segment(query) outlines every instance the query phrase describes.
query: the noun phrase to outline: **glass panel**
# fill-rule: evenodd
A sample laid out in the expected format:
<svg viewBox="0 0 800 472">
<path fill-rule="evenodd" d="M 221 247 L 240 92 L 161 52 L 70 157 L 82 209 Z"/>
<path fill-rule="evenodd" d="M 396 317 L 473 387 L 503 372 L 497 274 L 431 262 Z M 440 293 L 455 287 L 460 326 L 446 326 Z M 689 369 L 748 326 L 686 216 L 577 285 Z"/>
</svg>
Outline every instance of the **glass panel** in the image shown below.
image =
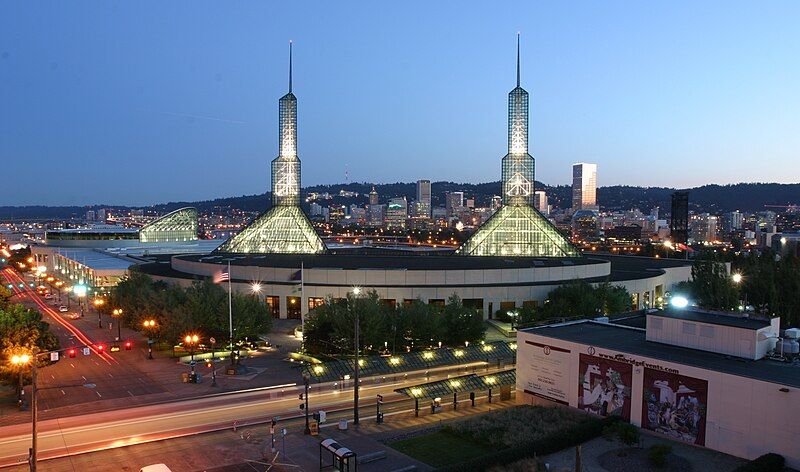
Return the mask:
<svg viewBox="0 0 800 472">
<path fill-rule="evenodd" d="M 183 208 L 167 214 L 143 227 L 139 233 L 139 238 L 141 242 L 174 242 L 193 241 L 198 239 L 198 216 L 196 208 Z"/>
</svg>

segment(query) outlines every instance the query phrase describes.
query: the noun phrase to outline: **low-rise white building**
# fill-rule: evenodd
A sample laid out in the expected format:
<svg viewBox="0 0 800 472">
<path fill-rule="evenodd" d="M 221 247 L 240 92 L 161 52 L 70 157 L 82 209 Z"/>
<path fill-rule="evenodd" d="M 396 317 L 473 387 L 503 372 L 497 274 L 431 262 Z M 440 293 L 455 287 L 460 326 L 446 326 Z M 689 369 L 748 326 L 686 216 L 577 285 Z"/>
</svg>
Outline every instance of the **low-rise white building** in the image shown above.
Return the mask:
<svg viewBox="0 0 800 472">
<path fill-rule="evenodd" d="M 800 466 L 800 358 L 788 363 L 765 357 L 769 353 L 797 353 L 798 330 L 780 331 L 779 318 L 764 320 L 726 315 L 689 308 L 685 310 L 658 311 L 616 322 L 581 321 L 525 330 L 518 332 L 517 369 L 517 399 L 527 404 L 565 405 L 600 415 L 617 415 L 637 426 L 674 439 L 749 459 L 771 452 L 784 456 L 790 468 Z"/>
</svg>

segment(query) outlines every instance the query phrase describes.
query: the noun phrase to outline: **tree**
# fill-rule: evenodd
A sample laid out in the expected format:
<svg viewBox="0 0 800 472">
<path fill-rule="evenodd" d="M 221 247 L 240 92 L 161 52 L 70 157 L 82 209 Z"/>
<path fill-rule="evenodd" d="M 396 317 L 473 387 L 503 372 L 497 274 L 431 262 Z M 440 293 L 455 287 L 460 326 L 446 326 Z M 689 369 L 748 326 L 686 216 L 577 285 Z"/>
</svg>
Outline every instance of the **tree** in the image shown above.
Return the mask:
<svg viewBox="0 0 800 472">
<path fill-rule="evenodd" d="M 480 341 L 484 337 L 486 327 L 482 315 L 478 310 L 465 308 L 460 298 L 456 294 L 452 294 L 449 298 L 447 303 L 443 309 L 440 318 L 441 329 L 439 331 L 443 343 L 450 346 L 460 345 L 466 342 L 473 342 Z"/>
<path fill-rule="evenodd" d="M 711 256 L 706 259 L 697 259 L 692 266 L 692 279 L 690 283 L 692 299 L 700 306 L 704 308 L 724 310 L 730 310 L 736 308 L 739 304 L 738 291 L 733 282 L 725 264 Z"/>
<path fill-rule="evenodd" d="M 575 281 L 558 287 L 548 294 L 548 299 L 540 310 L 542 319 L 562 317 L 593 317 L 623 312 L 629 310 L 631 305 L 631 297 L 625 288 L 620 286 L 611 286 L 608 282 L 600 284 L 596 287 L 584 281 Z"/>
<path fill-rule="evenodd" d="M 34 347 L 43 352 L 58 349 L 59 345 L 58 338 L 49 331 L 49 325 L 43 321 L 41 313 L 27 308 L 19 304 L 11 304 L 5 307 L 0 307 L 0 357 L 5 360 L 22 353 L 32 353 Z M 4 361 L 0 363 L 0 379 L 6 382 L 12 381 L 18 374 L 18 368 Z M 49 361 L 42 358 L 41 363 L 45 363 Z M 23 376 L 28 377 L 29 372 Z"/>
</svg>

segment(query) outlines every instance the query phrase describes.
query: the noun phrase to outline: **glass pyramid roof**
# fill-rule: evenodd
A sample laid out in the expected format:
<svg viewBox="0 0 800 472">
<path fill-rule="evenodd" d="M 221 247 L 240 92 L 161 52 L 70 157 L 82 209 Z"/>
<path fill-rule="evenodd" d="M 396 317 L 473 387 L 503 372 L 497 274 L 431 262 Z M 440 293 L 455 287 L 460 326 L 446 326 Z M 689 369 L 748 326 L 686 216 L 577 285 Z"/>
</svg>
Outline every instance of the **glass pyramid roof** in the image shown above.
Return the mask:
<svg viewBox="0 0 800 472">
<path fill-rule="evenodd" d="M 260 216 L 238 234 L 232 237 L 217 249 L 218 252 L 239 253 L 286 253 L 315 254 L 325 252 L 325 245 L 299 206 L 275 206 L 266 213 Z"/>
<path fill-rule="evenodd" d="M 525 205 L 504 205 L 487 221 L 457 250 L 458 254 L 474 256 L 537 257 L 580 257 L 580 253 L 547 219 L 531 206 Z"/>
</svg>

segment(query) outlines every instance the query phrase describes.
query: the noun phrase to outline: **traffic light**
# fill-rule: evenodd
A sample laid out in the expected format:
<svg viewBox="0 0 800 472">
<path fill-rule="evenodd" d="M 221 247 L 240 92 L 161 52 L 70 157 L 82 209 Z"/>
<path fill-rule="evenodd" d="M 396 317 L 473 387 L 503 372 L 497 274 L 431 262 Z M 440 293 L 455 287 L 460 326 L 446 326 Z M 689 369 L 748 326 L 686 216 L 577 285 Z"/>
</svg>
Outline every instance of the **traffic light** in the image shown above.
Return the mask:
<svg viewBox="0 0 800 472">
<path fill-rule="evenodd" d="M 212 363 L 211 360 L 207 360 L 206 362 L 206 366 L 207 368 L 211 368 L 212 367 Z"/>
<path fill-rule="evenodd" d="M 299 399 L 302 400 L 304 400 L 304 394 L 302 393 L 299 394 Z"/>
<path fill-rule="evenodd" d="M 98 344 L 96 347 L 97 351 L 100 353 L 102 353 L 103 352 L 105 348 L 103 344 Z"/>
<path fill-rule="evenodd" d="M 75 348 L 71 348 L 68 350 L 68 354 L 69 358 L 75 358 L 77 353 L 76 349 Z"/>
<path fill-rule="evenodd" d="M 124 344 L 126 350 L 130 351 L 132 348 L 132 342 L 130 341 L 126 341 Z"/>
<path fill-rule="evenodd" d="M 305 408 L 305 404 L 303 403 L 302 403 L 299 405 L 299 409 L 302 410 L 306 409 Z"/>
</svg>

